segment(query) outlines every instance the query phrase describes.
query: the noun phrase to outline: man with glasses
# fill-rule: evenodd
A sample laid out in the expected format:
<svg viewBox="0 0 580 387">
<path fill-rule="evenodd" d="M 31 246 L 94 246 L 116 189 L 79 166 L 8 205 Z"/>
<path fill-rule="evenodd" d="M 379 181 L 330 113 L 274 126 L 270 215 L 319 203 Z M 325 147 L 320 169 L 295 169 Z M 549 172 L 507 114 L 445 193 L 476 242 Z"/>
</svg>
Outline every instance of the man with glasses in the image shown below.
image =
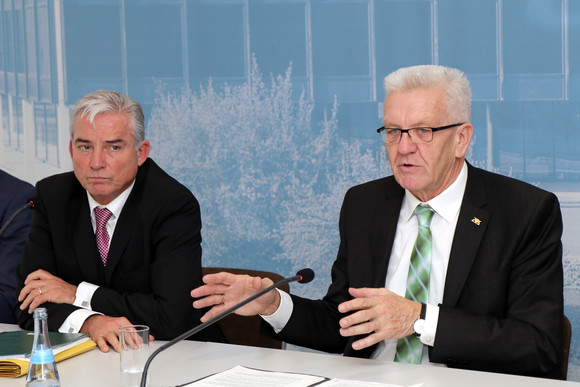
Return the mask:
<svg viewBox="0 0 580 387">
<path fill-rule="evenodd" d="M 273 291 L 237 311 L 242 315 L 259 314 L 267 321 L 264 331 L 290 343 L 350 356 L 386 359 L 409 363 L 436 363 L 453 367 L 547 377 L 560 377 L 563 304 L 562 255 L 562 220 L 558 201 L 555 195 L 522 182 L 473 167 L 464 160 L 474 131 L 471 122 L 471 92 L 468 80 L 460 70 L 430 65 L 398 69 L 385 78 L 384 126 L 377 131 L 383 136 L 393 175 L 351 188 L 345 196 L 339 223 L 341 241 L 337 258 L 332 267 L 332 282 L 325 297 L 316 301 Z M 220 273 L 203 277 L 205 285 L 192 291 L 195 308 L 214 306 L 202 319 L 207 319 L 272 283 L 268 280 Z"/>
</svg>

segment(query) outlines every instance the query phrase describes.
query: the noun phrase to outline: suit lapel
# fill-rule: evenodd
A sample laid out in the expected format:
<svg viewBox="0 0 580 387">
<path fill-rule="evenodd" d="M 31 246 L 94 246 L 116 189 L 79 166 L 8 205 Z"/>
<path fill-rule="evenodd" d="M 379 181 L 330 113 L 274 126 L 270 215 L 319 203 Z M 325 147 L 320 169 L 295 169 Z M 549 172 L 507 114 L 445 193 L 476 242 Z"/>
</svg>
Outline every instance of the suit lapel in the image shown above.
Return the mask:
<svg viewBox="0 0 580 387">
<path fill-rule="evenodd" d="M 110 285 L 113 272 L 120 261 L 122 255 L 125 250 L 130 238 L 132 227 L 135 224 L 136 214 L 135 210 L 128 200 L 125 205 L 117 222 L 111 243 L 107 259 L 107 262 L 105 274 L 105 284 Z"/>
<path fill-rule="evenodd" d="M 371 256 L 373 261 L 372 286 L 380 288 L 385 287 L 385 283 L 388 265 L 395 237 L 397 224 L 404 194 L 404 190 L 397 184 L 393 187 L 387 188 L 384 201 L 382 207 L 375 214 L 372 227 L 373 233 L 371 241 Z"/>
<path fill-rule="evenodd" d="M 100 260 L 96 243 L 94 231 L 92 227 L 88 201 L 85 190 L 69 203 L 69 209 L 67 212 L 68 219 L 66 224 L 73 228 L 66 233 L 72 236 L 75 254 L 80 270 L 85 281 L 95 284 L 99 284 L 99 266 Z"/>
<path fill-rule="evenodd" d="M 360 268 L 368 271 L 371 280 L 373 288 L 384 288 L 391 252 L 393 245 L 401 206 L 405 191 L 396 183 L 393 177 L 386 179 L 384 199 L 377 205 L 377 210 L 373 215 L 370 240 L 370 252 L 372 263 L 369 268 Z M 352 343 L 365 335 L 351 337 L 348 341 L 345 351 L 346 356 L 365 358 L 370 358 L 377 348 L 377 344 L 371 346 L 360 350 L 356 350 L 352 349 Z"/>
<path fill-rule="evenodd" d="M 450 255 L 444 291 L 443 304 L 452 306 L 456 304 L 464 286 L 478 251 L 484 233 L 491 217 L 491 213 L 483 207 L 487 204 L 487 200 L 485 188 L 477 172 L 473 167 L 469 166 L 467 183 L 463 201 L 460 210 Z"/>
<path fill-rule="evenodd" d="M 139 194 L 142 190 L 144 182 L 145 174 L 144 166 L 139 168 L 135 184 L 122 210 L 116 225 L 109 249 L 105 274 L 105 285 L 110 285 L 114 270 L 119 263 L 123 255 L 127 248 L 133 229 L 137 225 Z"/>
</svg>

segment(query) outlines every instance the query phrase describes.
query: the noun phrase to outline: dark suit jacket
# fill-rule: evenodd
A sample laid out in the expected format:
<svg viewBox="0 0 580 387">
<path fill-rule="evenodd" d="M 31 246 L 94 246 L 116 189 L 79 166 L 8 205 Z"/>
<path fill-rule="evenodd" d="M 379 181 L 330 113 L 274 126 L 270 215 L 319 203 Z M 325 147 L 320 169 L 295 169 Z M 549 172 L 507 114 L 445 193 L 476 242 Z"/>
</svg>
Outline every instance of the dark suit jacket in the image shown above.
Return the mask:
<svg viewBox="0 0 580 387">
<path fill-rule="evenodd" d="M 17 278 L 16 271 L 22 257 L 25 241 L 29 231 L 32 213 L 29 208 L 18 214 L 0 237 L 0 323 L 17 323 L 14 308 L 16 298 L 15 293 Z M 33 186 L 10 175 L 0 169 L 0 228 L 4 226 L 16 211 L 26 204 L 27 200 L 32 198 L 34 191 Z"/>
<path fill-rule="evenodd" d="M 148 159 L 139 169 L 134 186 L 117 222 L 110 246 L 106 268 L 101 263 L 91 222 L 87 194 L 72 172 L 53 176 L 38 182 L 36 188 L 36 207 L 19 274 L 19 291 L 23 286 L 23 281 L 29 273 L 40 268 L 50 272 L 67 282 L 76 285 L 84 281 L 100 286 L 91 299 L 91 309 L 112 317 L 125 316 L 131 323 L 149 325 L 153 336 L 159 339 L 172 339 L 198 324 L 202 313 L 192 308 L 191 289 L 201 286 L 201 222 L 199 204 L 190 191 L 159 168 L 152 160 Z M 49 330 L 57 330 L 68 316 L 78 307 L 68 304 L 47 303 Z M 216 326 L 199 333 L 196 339 L 221 341 L 223 337 Z M 33 329 L 33 318 L 26 310 L 19 314 L 19 325 L 26 329 Z"/>
<path fill-rule="evenodd" d="M 463 368 L 519 374 L 558 377 L 561 349 L 563 302 L 562 248 L 561 243 L 562 223 L 559 204 L 555 195 L 519 181 L 468 166 L 468 179 L 452 246 L 434 346 L 430 350 L 430 361 Z M 344 338 L 339 333 L 339 320 L 342 316 L 337 310 L 337 305 L 351 298 L 348 287 L 384 287 L 387 269 L 404 192 L 392 176 L 351 188 L 345 196 L 340 218 L 340 244 L 338 256 L 332 267 L 332 284 L 323 300 L 309 300 L 293 296 L 294 309 L 290 320 L 278 337 L 288 342 L 325 351 L 360 357 L 370 357 L 375 348 L 358 351 L 353 350 L 351 344 L 355 339 Z M 475 217 L 481 221 L 479 225 L 474 222 Z"/>
</svg>

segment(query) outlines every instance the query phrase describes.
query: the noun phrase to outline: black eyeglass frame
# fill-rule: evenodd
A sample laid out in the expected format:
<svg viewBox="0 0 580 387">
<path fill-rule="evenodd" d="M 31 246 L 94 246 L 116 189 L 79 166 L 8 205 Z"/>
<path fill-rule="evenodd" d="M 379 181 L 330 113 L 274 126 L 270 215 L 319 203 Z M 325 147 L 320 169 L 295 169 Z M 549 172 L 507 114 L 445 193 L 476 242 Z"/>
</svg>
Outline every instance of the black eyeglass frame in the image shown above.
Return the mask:
<svg viewBox="0 0 580 387">
<path fill-rule="evenodd" d="M 463 123 L 456 123 L 454 124 L 437 127 L 418 127 L 406 129 L 392 128 L 381 127 L 376 130 L 378 134 L 389 129 L 393 130 L 397 130 L 400 131 L 399 141 L 395 142 L 390 143 L 395 144 L 400 142 L 404 133 L 408 134 L 410 139 L 414 142 L 409 132 L 412 130 L 421 129 L 430 129 L 432 133 L 443 130 L 451 128 L 465 124 L 465 122 L 461 122 Z M 431 140 L 426 142 L 428 142 L 432 141 L 432 137 Z"/>
</svg>

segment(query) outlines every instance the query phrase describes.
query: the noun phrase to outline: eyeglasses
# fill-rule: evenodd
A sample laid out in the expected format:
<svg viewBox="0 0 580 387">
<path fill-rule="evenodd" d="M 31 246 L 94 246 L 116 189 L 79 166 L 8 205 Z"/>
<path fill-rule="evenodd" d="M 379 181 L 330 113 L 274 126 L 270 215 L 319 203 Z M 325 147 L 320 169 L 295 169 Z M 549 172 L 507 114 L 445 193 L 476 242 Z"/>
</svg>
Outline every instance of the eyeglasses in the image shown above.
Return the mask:
<svg viewBox="0 0 580 387">
<path fill-rule="evenodd" d="M 381 136 L 382 141 L 391 144 L 399 143 L 402 137 L 403 133 L 407 133 L 413 143 L 418 144 L 432 142 L 434 132 L 456 127 L 464 124 L 464 122 L 438 127 L 420 127 L 407 129 L 389 128 L 382 127 L 376 130 Z"/>
</svg>

